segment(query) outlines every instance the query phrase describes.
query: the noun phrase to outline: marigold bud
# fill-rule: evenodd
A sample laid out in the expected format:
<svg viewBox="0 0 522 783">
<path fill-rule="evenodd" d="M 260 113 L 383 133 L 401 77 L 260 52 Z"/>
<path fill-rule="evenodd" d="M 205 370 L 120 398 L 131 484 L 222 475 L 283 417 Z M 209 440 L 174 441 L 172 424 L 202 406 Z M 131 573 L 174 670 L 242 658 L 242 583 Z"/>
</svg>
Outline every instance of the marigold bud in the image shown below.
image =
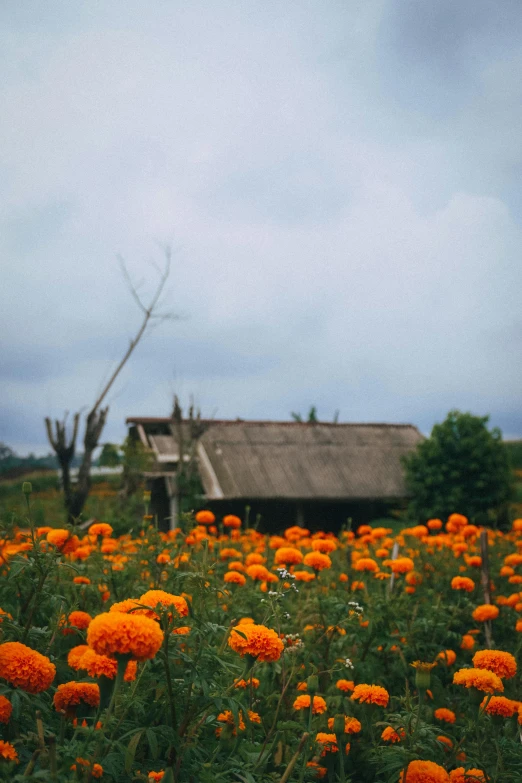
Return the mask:
<svg viewBox="0 0 522 783">
<path fill-rule="evenodd" d="M 307 689 L 308 693 L 312 694 L 316 694 L 319 689 L 319 683 L 317 675 L 310 675 L 307 679 Z"/>
</svg>

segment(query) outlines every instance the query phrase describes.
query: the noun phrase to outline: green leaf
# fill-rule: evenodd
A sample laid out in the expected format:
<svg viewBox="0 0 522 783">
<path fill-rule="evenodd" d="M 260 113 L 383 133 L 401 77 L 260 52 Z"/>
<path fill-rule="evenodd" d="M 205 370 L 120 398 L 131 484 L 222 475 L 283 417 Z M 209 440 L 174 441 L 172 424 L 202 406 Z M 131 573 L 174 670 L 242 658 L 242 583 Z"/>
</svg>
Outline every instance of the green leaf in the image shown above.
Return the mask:
<svg viewBox="0 0 522 783">
<path fill-rule="evenodd" d="M 134 760 L 137 748 L 142 735 L 146 730 L 142 729 L 134 734 L 129 743 L 125 755 L 125 771 L 130 774 Z"/>
<path fill-rule="evenodd" d="M 146 735 L 147 739 L 153 760 L 157 760 L 159 753 L 158 743 L 155 734 L 151 729 L 146 729 Z"/>
</svg>

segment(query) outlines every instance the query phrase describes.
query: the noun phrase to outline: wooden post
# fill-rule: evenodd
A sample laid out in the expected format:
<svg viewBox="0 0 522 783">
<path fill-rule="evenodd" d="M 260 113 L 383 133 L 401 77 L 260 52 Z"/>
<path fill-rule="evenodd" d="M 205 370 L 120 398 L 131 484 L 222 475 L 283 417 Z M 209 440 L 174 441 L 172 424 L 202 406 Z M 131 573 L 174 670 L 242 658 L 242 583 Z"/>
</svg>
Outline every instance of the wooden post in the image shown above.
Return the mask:
<svg viewBox="0 0 522 783">
<path fill-rule="evenodd" d="M 491 604 L 490 583 L 488 544 L 488 537 L 487 530 L 483 529 L 480 534 L 481 558 L 482 558 L 481 573 L 481 582 L 483 590 L 485 604 Z M 486 646 L 490 649 L 493 647 L 491 620 L 487 620 L 484 624 L 485 635 L 486 639 Z"/>
<path fill-rule="evenodd" d="M 390 597 L 394 587 L 395 579 L 395 574 L 396 573 L 392 572 L 389 583 L 388 590 L 388 598 Z M 391 560 L 396 560 L 398 556 L 399 550 L 399 545 L 396 541 L 393 546 Z"/>
</svg>

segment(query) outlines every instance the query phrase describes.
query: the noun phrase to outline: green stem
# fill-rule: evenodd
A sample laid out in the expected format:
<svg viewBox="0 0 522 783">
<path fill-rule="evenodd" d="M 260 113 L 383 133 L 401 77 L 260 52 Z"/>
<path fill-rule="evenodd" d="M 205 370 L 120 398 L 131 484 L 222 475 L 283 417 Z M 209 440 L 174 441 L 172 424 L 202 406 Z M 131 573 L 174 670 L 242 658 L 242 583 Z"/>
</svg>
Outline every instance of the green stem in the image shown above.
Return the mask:
<svg viewBox="0 0 522 783">
<path fill-rule="evenodd" d="M 308 714 L 307 729 L 306 735 L 302 736 L 308 738 L 311 733 L 313 714 L 313 693 L 310 696 L 310 705 Z M 299 783 L 303 783 L 304 775 L 306 770 L 306 766 L 308 755 L 308 749 L 306 749 L 303 758 L 299 779 Z"/>
<path fill-rule="evenodd" d="M 344 736 L 338 733 L 336 736 L 337 743 L 339 750 L 339 767 L 340 783 L 345 783 L 345 777 L 344 754 Z"/>
<path fill-rule="evenodd" d="M 167 626 L 164 632 L 164 663 L 168 694 L 170 709 L 170 716 L 173 730 L 175 731 L 177 722 L 176 710 L 175 705 L 169 661 L 169 630 Z"/>
<path fill-rule="evenodd" d="M 128 663 L 128 659 L 124 657 L 118 657 L 118 667 L 113 690 L 108 709 L 106 714 L 104 722 L 107 726 L 114 710 L 118 694 L 124 679 L 126 668 Z"/>
<path fill-rule="evenodd" d="M 46 579 L 47 573 L 43 572 L 45 573 L 41 573 L 37 587 L 33 597 L 33 600 L 24 629 L 24 632 L 22 636 L 22 643 L 25 643 L 29 632 L 34 614 L 38 601 L 38 599 Z"/>
</svg>

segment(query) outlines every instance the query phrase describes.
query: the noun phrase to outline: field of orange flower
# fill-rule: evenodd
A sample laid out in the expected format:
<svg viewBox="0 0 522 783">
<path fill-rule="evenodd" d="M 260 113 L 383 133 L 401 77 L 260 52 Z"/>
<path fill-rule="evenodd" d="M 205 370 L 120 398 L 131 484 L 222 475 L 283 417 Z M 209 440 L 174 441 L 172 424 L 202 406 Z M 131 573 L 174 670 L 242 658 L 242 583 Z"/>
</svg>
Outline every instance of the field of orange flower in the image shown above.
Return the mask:
<svg viewBox="0 0 522 783">
<path fill-rule="evenodd" d="M 387 528 L 366 526 L 334 534 L 291 526 L 278 537 L 243 528 L 239 517 L 216 520 L 208 510 L 183 519 L 179 529 L 160 533 L 149 516 L 129 524 L 129 533 L 115 538 L 109 524 L 95 523 L 86 531 L 36 527 L 32 522 L 29 486 L 27 520 L 2 528 L 0 600 L 0 778 L 48 781 L 159 781 L 185 783 L 301 783 L 314 780 L 360 783 L 503 783 L 522 780 L 522 685 L 517 663 L 522 643 L 522 520 L 514 520 L 512 532 L 482 531 L 457 514 L 404 530 L 395 537 Z"/>
</svg>

